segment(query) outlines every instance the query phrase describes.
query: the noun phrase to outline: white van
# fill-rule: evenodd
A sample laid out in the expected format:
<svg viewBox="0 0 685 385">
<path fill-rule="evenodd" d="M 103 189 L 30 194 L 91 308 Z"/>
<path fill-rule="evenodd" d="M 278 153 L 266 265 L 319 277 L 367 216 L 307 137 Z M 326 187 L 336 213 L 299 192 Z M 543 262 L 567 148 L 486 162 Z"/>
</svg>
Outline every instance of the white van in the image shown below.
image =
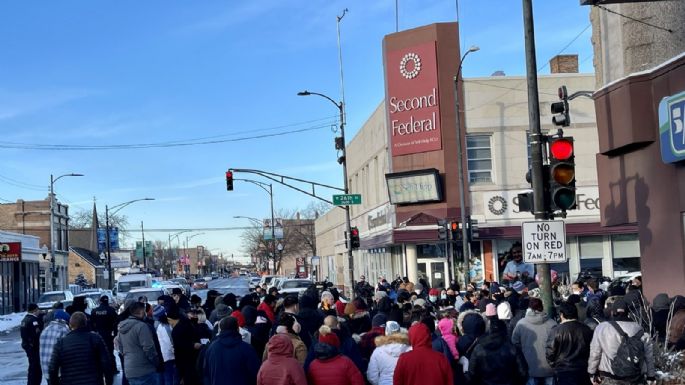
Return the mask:
<svg viewBox="0 0 685 385">
<path fill-rule="evenodd" d="M 141 288 L 152 288 L 152 278 L 151 274 L 136 273 L 134 274 L 129 274 L 121 276 L 117 282 L 115 286 L 116 292 L 116 299 L 122 304 L 127 295 L 132 289 Z"/>
</svg>

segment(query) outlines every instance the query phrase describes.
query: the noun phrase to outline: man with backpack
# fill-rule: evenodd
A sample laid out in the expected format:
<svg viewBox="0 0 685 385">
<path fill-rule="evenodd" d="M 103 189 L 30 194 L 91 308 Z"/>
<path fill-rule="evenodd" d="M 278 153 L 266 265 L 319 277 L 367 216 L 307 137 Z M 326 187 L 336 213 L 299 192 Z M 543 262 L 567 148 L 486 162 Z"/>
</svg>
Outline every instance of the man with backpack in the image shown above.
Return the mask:
<svg viewBox="0 0 685 385">
<path fill-rule="evenodd" d="M 596 385 L 601 382 L 604 385 L 653 384 L 655 379 L 655 369 L 652 342 L 649 336 L 638 323 L 631 321 L 628 317 L 628 307 L 624 300 L 620 299 L 613 303 L 611 321 L 601 323 L 596 327 L 590 347 L 590 355 L 588 363 L 588 372 Z"/>
</svg>

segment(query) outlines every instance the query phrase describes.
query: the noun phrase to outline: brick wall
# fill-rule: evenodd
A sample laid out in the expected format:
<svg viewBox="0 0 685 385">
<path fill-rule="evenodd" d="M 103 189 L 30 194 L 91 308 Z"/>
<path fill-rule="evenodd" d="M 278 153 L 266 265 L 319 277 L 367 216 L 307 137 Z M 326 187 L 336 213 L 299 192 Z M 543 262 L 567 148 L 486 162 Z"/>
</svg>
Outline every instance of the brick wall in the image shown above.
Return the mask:
<svg viewBox="0 0 685 385">
<path fill-rule="evenodd" d="M 79 255 L 75 253 L 70 251 L 69 256 L 68 280 L 70 284 L 73 284 L 79 274 L 83 273 L 89 284 L 94 284 L 96 279 L 96 269 L 90 264 L 82 259 Z"/>
</svg>

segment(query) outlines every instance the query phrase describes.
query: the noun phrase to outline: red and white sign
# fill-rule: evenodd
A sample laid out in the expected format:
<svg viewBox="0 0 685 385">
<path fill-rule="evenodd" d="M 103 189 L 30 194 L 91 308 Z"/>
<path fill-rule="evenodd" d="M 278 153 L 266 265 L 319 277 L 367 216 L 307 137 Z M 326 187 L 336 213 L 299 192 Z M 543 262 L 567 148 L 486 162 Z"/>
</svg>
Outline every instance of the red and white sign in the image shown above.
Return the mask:
<svg viewBox="0 0 685 385">
<path fill-rule="evenodd" d="M 21 251 L 22 249 L 21 242 L 5 242 L 0 244 L 0 262 L 21 262 Z"/>
<path fill-rule="evenodd" d="M 442 149 L 439 106 L 438 71 L 437 67 L 436 42 L 429 42 L 412 47 L 387 53 L 385 66 L 387 87 L 386 104 L 389 118 L 388 122 L 391 138 L 391 154 L 395 156 L 434 151 Z"/>
</svg>

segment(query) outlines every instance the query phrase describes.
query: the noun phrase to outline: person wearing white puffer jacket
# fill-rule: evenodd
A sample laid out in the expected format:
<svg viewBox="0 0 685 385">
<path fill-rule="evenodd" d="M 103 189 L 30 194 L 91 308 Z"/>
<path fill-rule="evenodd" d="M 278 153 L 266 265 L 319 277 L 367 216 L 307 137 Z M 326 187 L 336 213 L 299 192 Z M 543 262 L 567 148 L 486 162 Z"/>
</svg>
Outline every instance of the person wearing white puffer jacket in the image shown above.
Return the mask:
<svg viewBox="0 0 685 385">
<path fill-rule="evenodd" d="M 367 379 L 373 385 L 393 385 L 393 375 L 400 355 L 408 351 L 411 347 L 407 332 L 402 332 L 399 324 L 394 321 L 387 321 L 385 328 L 385 335 L 376 337 L 375 340 L 376 348 L 373 352 L 370 359 L 367 371 Z"/>
</svg>

